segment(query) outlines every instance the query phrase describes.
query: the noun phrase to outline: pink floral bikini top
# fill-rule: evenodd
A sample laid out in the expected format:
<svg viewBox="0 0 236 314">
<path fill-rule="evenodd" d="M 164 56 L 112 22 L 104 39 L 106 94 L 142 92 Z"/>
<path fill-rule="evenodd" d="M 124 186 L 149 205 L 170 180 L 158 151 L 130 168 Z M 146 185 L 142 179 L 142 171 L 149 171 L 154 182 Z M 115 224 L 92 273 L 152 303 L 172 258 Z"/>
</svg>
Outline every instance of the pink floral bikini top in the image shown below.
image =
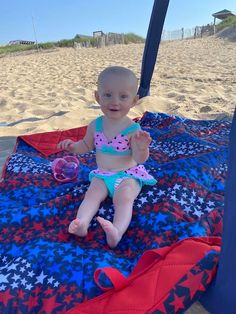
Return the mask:
<svg viewBox="0 0 236 314">
<path fill-rule="evenodd" d="M 101 116 L 96 119 L 95 124 L 94 143 L 97 151 L 99 151 L 106 154 L 117 155 L 131 155 L 131 150 L 130 141 L 127 135 L 141 129 L 139 124 L 138 123 L 134 123 L 129 126 L 122 131 L 111 140 L 108 140 L 104 133 L 103 132 L 103 117 Z"/>
</svg>

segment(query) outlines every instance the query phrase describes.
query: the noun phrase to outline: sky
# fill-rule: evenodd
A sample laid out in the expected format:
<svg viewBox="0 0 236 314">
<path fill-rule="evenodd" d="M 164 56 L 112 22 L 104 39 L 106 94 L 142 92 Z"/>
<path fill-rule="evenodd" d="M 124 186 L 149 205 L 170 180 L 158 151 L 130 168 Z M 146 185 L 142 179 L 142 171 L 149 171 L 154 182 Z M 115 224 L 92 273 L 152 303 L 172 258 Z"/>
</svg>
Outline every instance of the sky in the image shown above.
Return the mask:
<svg viewBox="0 0 236 314">
<path fill-rule="evenodd" d="M 12 40 L 29 40 L 41 42 L 46 42 L 57 41 L 63 39 L 71 39 L 77 34 L 92 35 L 93 31 L 101 30 L 105 33 L 112 32 L 123 33 L 127 33 L 131 32 L 141 36 L 146 37 L 150 16 L 154 0 L 0 0 L 0 45 L 6 44 Z M 182 28 L 190 28 L 207 24 L 213 22 L 212 14 L 221 10 L 226 9 L 236 13 L 236 0 L 170 0 L 169 6 L 164 26 L 165 31 L 176 30 Z"/>
</svg>

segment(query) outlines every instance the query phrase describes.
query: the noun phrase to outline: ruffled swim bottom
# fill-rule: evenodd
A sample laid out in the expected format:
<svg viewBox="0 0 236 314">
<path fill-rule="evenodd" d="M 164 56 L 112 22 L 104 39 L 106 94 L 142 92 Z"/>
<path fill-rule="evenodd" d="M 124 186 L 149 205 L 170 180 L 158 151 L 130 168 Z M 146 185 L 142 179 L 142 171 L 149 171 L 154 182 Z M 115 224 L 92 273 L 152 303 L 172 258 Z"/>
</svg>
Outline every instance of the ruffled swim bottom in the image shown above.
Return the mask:
<svg viewBox="0 0 236 314">
<path fill-rule="evenodd" d="M 133 167 L 123 171 L 120 171 L 116 172 L 104 170 L 99 168 L 90 172 L 89 177 L 90 182 L 94 177 L 99 178 L 103 180 L 108 190 L 109 197 L 113 197 L 114 193 L 116 189 L 123 180 L 127 178 L 132 178 L 136 180 L 137 180 L 141 187 L 144 185 L 154 185 L 158 182 L 154 179 L 154 177 L 149 174 L 143 165 L 140 165 Z"/>
</svg>

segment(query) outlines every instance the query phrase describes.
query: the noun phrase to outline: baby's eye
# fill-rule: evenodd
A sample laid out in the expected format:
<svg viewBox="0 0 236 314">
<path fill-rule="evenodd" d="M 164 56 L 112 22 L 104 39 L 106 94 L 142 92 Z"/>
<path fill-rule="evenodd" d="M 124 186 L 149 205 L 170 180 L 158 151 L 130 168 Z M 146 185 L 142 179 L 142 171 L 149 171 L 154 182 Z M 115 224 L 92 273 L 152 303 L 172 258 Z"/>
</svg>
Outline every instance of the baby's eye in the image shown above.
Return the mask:
<svg viewBox="0 0 236 314">
<path fill-rule="evenodd" d="M 111 97 L 111 93 L 106 93 L 105 92 L 104 97 L 108 98 Z"/>
<path fill-rule="evenodd" d="M 124 94 L 120 96 L 122 98 L 120 99 L 124 99 L 123 100 L 128 98 L 128 95 Z"/>
</svg>

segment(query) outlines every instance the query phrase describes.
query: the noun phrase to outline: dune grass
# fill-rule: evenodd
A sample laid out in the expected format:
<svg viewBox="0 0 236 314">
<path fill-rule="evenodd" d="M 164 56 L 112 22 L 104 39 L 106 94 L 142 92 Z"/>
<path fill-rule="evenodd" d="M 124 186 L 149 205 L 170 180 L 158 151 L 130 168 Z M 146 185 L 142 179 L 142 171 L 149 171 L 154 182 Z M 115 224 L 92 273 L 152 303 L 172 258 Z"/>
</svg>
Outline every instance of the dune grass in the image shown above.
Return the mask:
<svg viewBox="0 0 236 314">
<path fill-rule="evenodd" d="M 0 55 L 4 55 L 9 53 L 22 52 L 31 50 L 44 49 L 50 49 L 55 47 L 54 43 L 50 43 L 50 42 L 48 43 L 41 43 L 37 45 L 36 44 L 30 45 L 9 45 L 0 47 Z"/>
<path fill-rule="evenodd" d="M 124 40 L 125 44 L 134 43 L 144 43 L 145 39 L 142 37 L 134 33 L 126 33 L 128 34 L 124 34 Z"/>
<path fill-rule="evenodd" d="M 4 55 L 10 53 L 21 52 L 30 50 L 45 49 L 50 49 L 58 47 L 74 47 L 74 43 L 76 42 L 81 43 L 89 42 L 90 46 L 92 47 L 96 47 L 97 43 L 97 39 L 90 36 L 86 37 L 87 36 L 81 37 L 77 34 L 74 38 L 70 39 L 63 39 L 59 41 L 55 42 L 49 42 L 30 45 L 9 45 L 0 47 L 0 55 Z M 125 44 L 133 43 L 137 43 L 144 42 L 144 38 L 140 36 L 133 33 L 126 33 L 128 34 L 124 34 L 124 40 Z"/>
<path fill-rule="evenodd" d="M 229 17 L 225 19 L 218 24 L 216 26 L 216 30 L 219 31 L 220 31 L 228 27 L 234 27 L 232 26 L 236 27 L 236 16 L 229 16 Z"/>
</svg>

